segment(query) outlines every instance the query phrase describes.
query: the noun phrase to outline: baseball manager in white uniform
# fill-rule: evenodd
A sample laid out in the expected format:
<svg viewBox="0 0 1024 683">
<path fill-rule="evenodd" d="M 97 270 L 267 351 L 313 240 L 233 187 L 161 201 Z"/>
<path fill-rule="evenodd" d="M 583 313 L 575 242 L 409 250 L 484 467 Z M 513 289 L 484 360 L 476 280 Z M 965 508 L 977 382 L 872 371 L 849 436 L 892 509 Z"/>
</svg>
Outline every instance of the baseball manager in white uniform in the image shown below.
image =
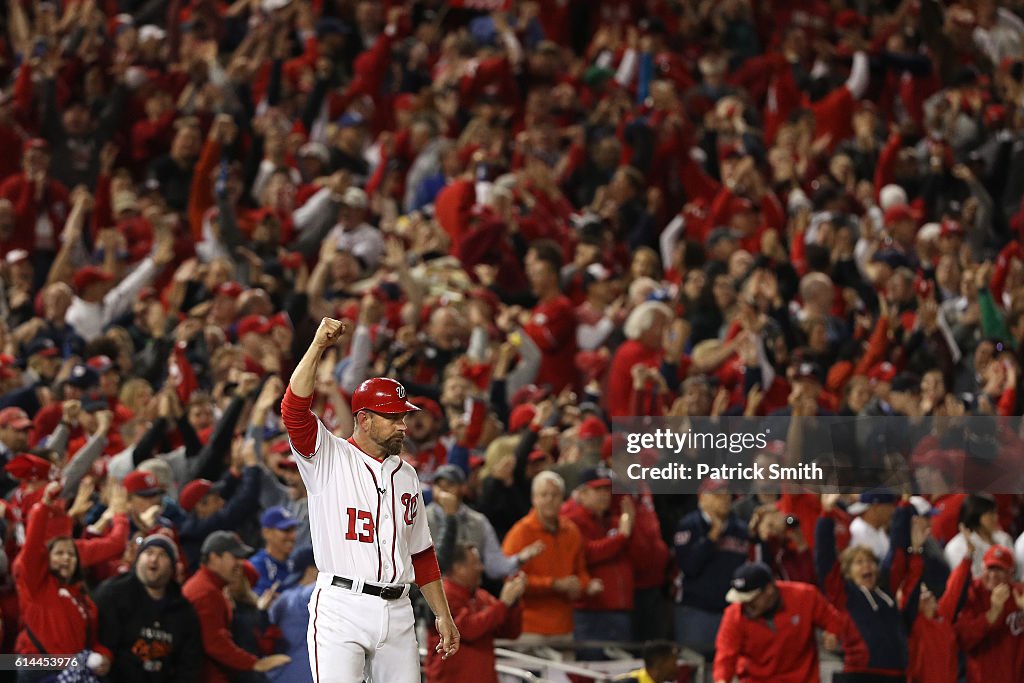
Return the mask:
<svg viewBox="0 0 1024 683">
<path fill-rule="evenodd" d="M 315 560 L 319 575 L 310 600 L 310 618 L 307 638 L 311 670 L 315 683 L 357 683 L 367 678 L 374 683 L 419 683 L 419 661 L 412 606 L 408 596 L 411 582 L 415 581 L 435 615 L 441 640 L 436 649 L 446 658 L 458 652 L 460 637 L 447 603 L 424 509 L 418 478 L 414 468 L 399 458 L 405 434 L 405 416 L 418 408 L 407 401 L 404 386 L 385 377 L 367 380 L 354 392 L 351 403 L 355 425 L 353 436 L 346 441 L 330 433 L 310 410 L 318 364 L 324 351 L 336 343 L 345 330 L 343 322 L 324 318 L 311 345 L 294 370 L 282 403 L 282 417 L 308 493 L 310 524 Z"/>
</svg>

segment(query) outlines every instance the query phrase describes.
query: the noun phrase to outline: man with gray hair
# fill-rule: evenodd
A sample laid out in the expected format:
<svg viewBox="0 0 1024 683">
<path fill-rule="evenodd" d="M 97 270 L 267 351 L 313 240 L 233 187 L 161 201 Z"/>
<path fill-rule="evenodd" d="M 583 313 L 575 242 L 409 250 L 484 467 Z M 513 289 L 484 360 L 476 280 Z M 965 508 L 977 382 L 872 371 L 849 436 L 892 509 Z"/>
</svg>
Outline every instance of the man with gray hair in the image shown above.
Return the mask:
<svg viewBox="0 0 1024 683">
<path fill-rule="evenodd" d="M 536 556 L 521 565 L 529 578 L 523 601 L 523 642 L 543 641 L 550 645 L 571 641 L 574 627 L 573 614 L 573 603 L 584 595 L 593 595 L 601 591 L 603 587 L 600 581 L 592 579 L 587 571 L 582 536 L 574 523 L 559 514 L 565 495 L 565 483 L 558 474 L 546 470 L 537 475 L 532 482 L 532 510 L 510 529 L 503 542 L 503 552 L 509 556 L 518 554 L 539 541 L 544 543 L 544 549 Z"/>
<path fill-rule="evenodd" d="M 609 369 L 605 408 L 610 418 L 633 415 L 634 395 L 634 368 L 642 365 L 649 381 L 661 383 L 659 376 L 670 386 L 675 386 L 676 369 L 681 359 L 688 332 L 685 321 L 676 320 L 672 309 L 664 303 L 656 301 L 646 301 L 638 306 L 631 312 L 624 325 L 624 332 L 627 339 L 616 351 Z M 672 381 L 662 375 L 666 373 L 672 375 Z"/>
</svg>

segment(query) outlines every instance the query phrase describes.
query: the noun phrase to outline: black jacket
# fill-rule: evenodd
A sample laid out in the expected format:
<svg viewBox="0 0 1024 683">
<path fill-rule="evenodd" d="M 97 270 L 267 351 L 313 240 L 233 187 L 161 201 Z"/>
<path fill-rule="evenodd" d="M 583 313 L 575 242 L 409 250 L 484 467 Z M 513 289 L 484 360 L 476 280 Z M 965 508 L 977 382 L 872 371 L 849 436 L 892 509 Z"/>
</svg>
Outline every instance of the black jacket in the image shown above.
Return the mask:
<svg viewBox="0 0 1024 683">
<path fill-rule="evenodd" d="M 114 653 L 109 680 L 121 682 L 170 683 L 194 683 L 199 680 L 203 655 L 198 616 L 192 606 L 182 595 L 180 586 L 174 581 L 168 584 L 164 598 L 158 602 L 152 599 L 133 571 L 106 581 L 98 587 L 93 596 L 99 610 L 99 640 Z"/>
</svg>

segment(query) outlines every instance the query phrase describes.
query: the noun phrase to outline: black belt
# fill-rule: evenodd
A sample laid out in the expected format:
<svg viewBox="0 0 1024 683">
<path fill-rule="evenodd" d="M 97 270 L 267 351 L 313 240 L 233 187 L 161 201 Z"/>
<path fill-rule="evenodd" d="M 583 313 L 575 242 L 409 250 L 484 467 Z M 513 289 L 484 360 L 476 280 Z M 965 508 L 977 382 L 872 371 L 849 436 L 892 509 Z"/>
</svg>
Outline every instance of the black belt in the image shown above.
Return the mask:
<svg viewBox="0 0 1024 683">
<path fill-rule="evenodd" d="M 379 586 L 364 583 L 360 592 L 387 600 L 395 600 L 403 597 L 405 590 L 403 586 Z M 333 586 L 351 590 L 353 586 L 353 582 L 347 578 L 339 576 L 333 576 L 331 584 Z"/>
</svg>

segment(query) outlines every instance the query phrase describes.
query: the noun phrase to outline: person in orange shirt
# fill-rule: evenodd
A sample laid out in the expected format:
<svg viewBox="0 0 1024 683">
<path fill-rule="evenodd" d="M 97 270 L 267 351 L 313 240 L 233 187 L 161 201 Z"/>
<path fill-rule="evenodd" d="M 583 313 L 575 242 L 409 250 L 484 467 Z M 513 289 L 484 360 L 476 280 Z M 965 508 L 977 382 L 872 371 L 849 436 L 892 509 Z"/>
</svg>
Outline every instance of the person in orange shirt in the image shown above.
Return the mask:
<svg viewBox="0 0 1024 683">
<path fill-rule="evenodd" d="M 515 555 L 534 542 L 543 540 L 544 550 L 520 567 L 528 576 L 527 590 L 523 598 L 523 641 L 544 639 L 546 644 L 557 644 L 559 640 L 569 643 L 573 633 L 573 603 L 583 595 L 592 596 L 604 590 L 601 581 L 590 577 L 586 569 L 582 537 L 574 522 L 558 514 L 565 496 L 565 481 L 556 473 L 545 471 L 535 477 L 532 484 L 532 510 L 509 530 L 503 544 L 503 552 L 508 556 Z"/>
</svg>

